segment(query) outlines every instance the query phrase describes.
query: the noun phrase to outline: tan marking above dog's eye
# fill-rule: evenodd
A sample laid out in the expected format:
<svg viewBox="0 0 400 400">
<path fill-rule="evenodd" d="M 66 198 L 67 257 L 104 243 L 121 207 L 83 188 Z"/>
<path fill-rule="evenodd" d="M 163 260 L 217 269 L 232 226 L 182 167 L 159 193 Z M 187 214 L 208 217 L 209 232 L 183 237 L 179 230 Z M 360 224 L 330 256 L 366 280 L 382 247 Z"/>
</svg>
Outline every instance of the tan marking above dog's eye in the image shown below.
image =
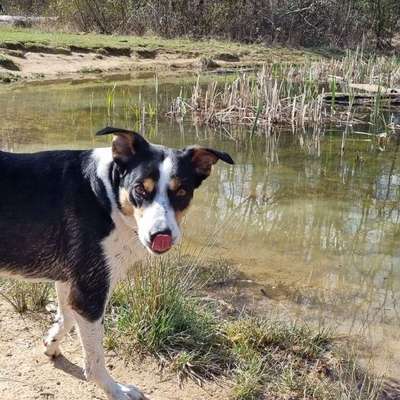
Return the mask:
<svg viewBox="0 0 400 400">
<path fill-rule="evenodd" d="M 151 178 L 146 178 L 145 180 L 144 178 L 143 185 L 144 189 L 149 193 L 152 193 L 155 187 L 155 181 Z"/>
</svg>

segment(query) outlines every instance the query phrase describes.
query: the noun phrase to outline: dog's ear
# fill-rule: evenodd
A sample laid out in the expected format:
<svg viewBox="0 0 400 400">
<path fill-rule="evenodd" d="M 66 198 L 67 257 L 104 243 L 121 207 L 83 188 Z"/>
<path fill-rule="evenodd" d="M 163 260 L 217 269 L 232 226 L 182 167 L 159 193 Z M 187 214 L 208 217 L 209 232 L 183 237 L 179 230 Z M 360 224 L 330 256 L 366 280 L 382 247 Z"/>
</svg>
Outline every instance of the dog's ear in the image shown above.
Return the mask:
<svg viewBox="0 0 400 400">
<path fill-rule="evenodd" d="M 96 133 L 97 136 L 101 136 L 111 134 L 113 135 L 112 148 L 112 153 L 114 161 L 118 164 L 122 166 L 128 164 L 132 159 L 139 151 L 143 150 L 148 147 L 149 143 L 139 134 L 133 131 L 119 128 L 110 127 L 106 127 Z"/>
<path fill-rule="evenodd" d="M 234 161 L 228 153 L 218 151 L 218 150 L 202 147 L 196 146 L 187 148 L 184 150 L 190 158 L 195 172 L 200 179 L 199 183 L 210 175 L 212 167 L 219 159 L 229 164 L 234 164 Z"/>
</svg>

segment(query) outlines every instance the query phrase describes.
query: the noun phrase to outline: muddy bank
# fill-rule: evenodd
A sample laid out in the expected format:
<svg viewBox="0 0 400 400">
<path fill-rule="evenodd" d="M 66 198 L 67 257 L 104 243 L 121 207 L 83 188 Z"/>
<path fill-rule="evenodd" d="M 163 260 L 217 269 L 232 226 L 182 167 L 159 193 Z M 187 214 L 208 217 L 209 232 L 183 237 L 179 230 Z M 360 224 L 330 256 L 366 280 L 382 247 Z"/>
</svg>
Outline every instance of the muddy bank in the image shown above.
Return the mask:
<svg viewBox="0 0 400 400">
<path fill-rule="evenodd" d="M 208 70 L 225 72 L 243 68 L 253 68 L 265 63 L 284 62 L 303 62 L 307 59 L 314 59 L 333 55 L 317 49 L 309 50 L 300 48 L 270 47 L 260 44 L 245 44 L 236 42 L 217 40 L 196 40 L 187 38 L 167 39 L 155 36 L 127 36 L 74 33 L 23 28 L 17 28 L 10 26 L 0 26 L 0 81 L 57 79 L 61 78 L 82 79 L 96 79 L 108 74 L 127 73 L 138 71 L 166 71 L 179 72 L 183 70 L 192 71 L 201 71 Z"/>
<path fill-rule="evenodd" d="M 190 54 L 166 52 L 157 50 L 133 50 L 127 47 L 110 47 L 86 48 L 72 45 L 67 47 L 52 47 L 40 44 L 8 43 L 0 43 L 0 56 L 5 62 L 0 62 L 0 82 L 7 83 L 15 81 L 35 81 L 71 79 L 75 80 L 102 79 L 112 75 L 123 75 L 125 80 L 132 73 L 143 71 L 156 71 L 162 73 L 188 71 L 209 71 L 225 73 L 245 68 L 254 68 L 261 65 L 263 61 L 248 57 L 242 57 L 229 53 L 223 53 L 216 55 L 214 59 L 203 57 L 195 53 Z"/>
</svg>

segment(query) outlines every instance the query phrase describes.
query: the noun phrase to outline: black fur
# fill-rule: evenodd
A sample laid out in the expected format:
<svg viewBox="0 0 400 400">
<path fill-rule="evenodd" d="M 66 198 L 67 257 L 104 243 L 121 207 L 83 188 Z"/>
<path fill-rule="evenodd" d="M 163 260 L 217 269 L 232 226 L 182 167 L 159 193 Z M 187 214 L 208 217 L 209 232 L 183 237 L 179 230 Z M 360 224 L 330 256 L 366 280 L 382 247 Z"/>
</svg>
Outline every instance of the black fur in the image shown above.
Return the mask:
<svg viewBox="0 0 400 400">
<path fill-rule="evenodd" d="M 108 273 L 100 246 L 100 241 L 111 233 L 113 224 L 110 214 L 110 205 L 105 192 L 104 185 L 94 176 L 94 166 L 90 164 L 89 151 L 51 151 L 32 154 L 13 154 L 0 152 L 0 270 L 27 278 L 68 281 L 72 284 L 70 304 L 90 320 L 98 319 L 102 314 L 108 290 Z"/>
<path fill-rule="evenodd" d="M 0 152 L 0 273 L 28 278 L 68 282 L 71 288 L 69 302 L 73 308 L 91 322 L 102 317 L 110 286 L 108 265 L 101 245 L 102 240 L 109 236 L 115 227 L 111 216 L 113 200 L 121 208 L 119 196 L 120 188 L 126 190 L 134 207 L 143 207 L 152 201 L 152 193 L 142 197 L 134 188 L 149 177 L 156 183 L 159 178 L 159 166 L 167 155 L 173 159 L 173 177 L 179 178 L 181 195 L 170 189 L 168 193 L 170 202 L 175 211 L 182 211 L 188 207 L 195 190 L 207 176 L 197 172 L 193 165 L 193 156 L 195 149 L 174 150 L 152 145 L 137 133 L 121 129 L 107 127 L 97 135 L 114 134 L 123 141 L 112 150 L 123 149 L 124 163 L 114 157 L 107 174 L 114 197 L 110 202 L 104 183 L 97 175 L 97 165 L 91 151 L 50 151 L 31 154 L 15 154 Z M 200 150 L 214 155 L 213 162 L 219 159 L 229 163 L 234 163 L 228 154 L 209 149 Z M 127 152 L 124 140 L 132 147 L 132 155 Z"/>
</svg>

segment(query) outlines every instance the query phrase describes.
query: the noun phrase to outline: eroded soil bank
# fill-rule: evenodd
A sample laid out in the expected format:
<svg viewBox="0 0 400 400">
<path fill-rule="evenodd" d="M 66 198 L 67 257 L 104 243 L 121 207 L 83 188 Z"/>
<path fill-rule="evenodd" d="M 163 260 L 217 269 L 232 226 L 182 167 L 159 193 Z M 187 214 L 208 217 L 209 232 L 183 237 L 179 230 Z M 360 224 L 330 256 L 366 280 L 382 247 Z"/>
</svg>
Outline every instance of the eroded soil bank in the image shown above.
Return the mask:
<svg viewBox="0 0 400 400">
<path fill-rule="evenodd" d="M 26 81 L 70 79 L 78 80 L 87 79 L 101 79 L 109 75 L 122 75 L 126 79 L 131 72 L 144 71 L 173 72 L 188 71 L 219 71 L 223 73 L 245 68 L 253 68 L 267 62 L 304 61 L 305 58 L 320 57 L 321 53 L 308 51 L 300 49 L 270 48 L 260 45 L 250 45 L 212 40 L 197 41 L 186 39 L 177 40 L 148 36 L 141 37 L 127 36 L 110 36 L 91 34 L 77 34 L 39 31 L 30 29 L 17 29 L 9 27 L 0 27 L 0 81 L 7 83 L 22 80 Z"/>
</svg>

